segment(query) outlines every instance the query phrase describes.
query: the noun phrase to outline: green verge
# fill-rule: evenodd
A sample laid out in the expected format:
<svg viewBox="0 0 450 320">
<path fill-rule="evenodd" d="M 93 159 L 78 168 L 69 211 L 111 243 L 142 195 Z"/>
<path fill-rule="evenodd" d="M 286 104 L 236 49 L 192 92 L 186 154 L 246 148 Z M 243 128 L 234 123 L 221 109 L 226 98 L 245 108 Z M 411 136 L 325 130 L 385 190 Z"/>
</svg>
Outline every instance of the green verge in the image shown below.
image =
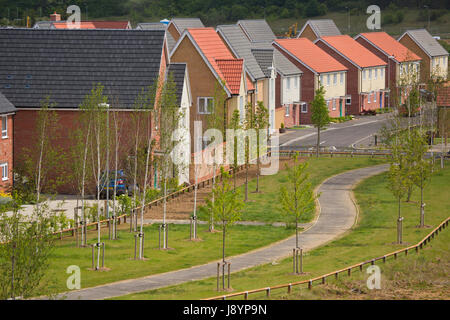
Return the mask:
<svg viewBox="0 0 450 320">
<path fill-rule="evenodd" d="M 78 265 L 81 270 L 81 287 L 86 288 L 117 281 L 141 277 L 186 268 L 220 259 L 222 234 L 206 232 L 207 226 L 201 224 L 199 236 L 204 241 L 196 242 L 188 241 L 189 235 L 189 225 L 170 225 L 169 246 L 176 250 L 161 251 L 156 249 L 158 245 L 158 225 L 145 227 L 145 256 L 149 260 L 141 261 L 134 261 L 134 235 L 126 231 L 127 227 L 118 233 L 121 240 L 113 241 L 107 239 L 107 231 L 102 228 L 103 240 L 106 244 L 105 266 L 111 270 L 98 272 L 89 269 L 92 267 L 91 248 L 76 248 L 73 237 L 56 242 L 55 249 L 51 255 L 47 281 L 49 292 L 60 292 L 67 291 L 66 284 L 67 277 L 66 268 L 71 265 Z M 249 193 L 249 201 L 242 217 L 244 221 L 254 220 L 267 222 L 282 221 L 281 211 L 278 199 L 279 188 L 283 183 L 287 183 L 287 177 L 284 168 L 280 168 L 280 172 L 272 176 L 261 176 L 260 181 L 261 194 Z M 230 228 L 226 256 L 241 254 L 270 244 L 286 238 L 294 233 L 294 229 L 290 228 L 266 226 L 249 226 L 237 225 Z M 312 159 L 309 168 L 311 182 L 315 186 L 328 177 L 344 171 L 382 163 L 381 159 L 366 158 L 328 158 Z M 96 243 L 96 232 L 92 231 L 89 235 L 89 243 Z M 250 181 L 249 186 L 250 191 L 255 189 L 256 181 Z M 313 217 L 303 217 L 302 222 L 309 222 Z"/>
<path fill-rule="evenodd" d="M 289 189 L 288 174 L 284 167 L 280 167 L 280 171 L 275 175 L 260 177 L 260 193 L 252 193 L 256 188 L 256 180 L 249 181 L 249 199 L 243 212 L 242 220 L 247 221 L 258 221 L 270 223 L 286 220 L 282 213 L 279 198 L 280 187 L 284 185 Z M 313 189 L 328 177 L 335 175 L 344 171 L 375 165 L 385 162 L 383 159 L 359 158 L 355 158 L 334 157 L 332 158 L 315 158 L 309 159 L 308 173 Z M 303 216 L 300 220 L 301 223 L 310 222 L 313 218 L 313 214 Z M 245 186 L 240 186 L 240 193 L 244 196 Z"/>
<path fill-rule="evenodd" d="M 85 288 L 122 280 L 141 277 L 186 268 L 220 259 L 222 251 L 222 233 L 209 233 L 207 225 L 198 225 L 198 236 L 202 241 L 189 241 L 189 225 L 183 225 L 169 224 L 169 250 L 159 250 L 158 224 L 144 227 L 145 235 L 145 245 L 144 256 L 146 260 L 134 260 L 134 234 L 124 230 L 119 232 L 119 240 L 108 240 L 107 230 L 103 229 L 102 241 L 106 243 L 105 264 L 107 271 L 92 271 L 92 254 L 91 247 L 83 248 L 76 248 L 73 239 L 60 242 L 53 251 L 50 260 L 50 267 L 48 272 L 50 291 L 55 292 L 68 291 L 66 284 L 67 277 L 66 268 L 71 265 L 78 265 L 81 270 L 81 287 Z M 228 229 L 226 255 L 238 255 L 283 239 L 293 234 L 295 230 L 282 227 L 260 226 L 250 226 L 236 225 Z M 88 243 L 95 243 L 97 240 L 95 232 L 89 235 Z"/>
<path fill-rule="evenodd" d="M 419 194 L 417 190 L 413 193 L 412 203 L 402 203 L 402 214 L 404 218 L 404 245 L 396 245 L 396 201 L 387 188 L 387 174 L 383 173 L 363 181 L 355 190 L 355 196 L 361 210 L 358 223 L 353 230 L 341 238 L 306 253 L 304 260 L 304 269 L 308 274 L 300 276 L 292 275 L 292 260 L 288 258 L 281 261 L 277 264 L 267 264 L 232 274 L 231 284 L 235 292 L 249 290 L 304 280 L 343 268 L 347 266 L 379 256 L 418 242 L 432 230 L 430 228 L 420 229 L 416 227 L 419 222 Z M 450 205 L 448 198 L 450 191 L 450 168 L 436 171 L 429 186 L 425 189 L 424 196 L 426 204 L 426 224 L 433 227 L 437 225 L 448 216 Z M 124 296 L 117 299 L 198 299 L 216 296 L 227 292 L 218 293 L 215 289 L 215 277 L 203 280 L 191 282 L 180 285 Z M 286 298 L 284 288 L 279 291 L 274 290 L 271 294 L 272 298 Z M 250 294 L 249 299 L 265 299 L 265 294 Z"/>
</svg>

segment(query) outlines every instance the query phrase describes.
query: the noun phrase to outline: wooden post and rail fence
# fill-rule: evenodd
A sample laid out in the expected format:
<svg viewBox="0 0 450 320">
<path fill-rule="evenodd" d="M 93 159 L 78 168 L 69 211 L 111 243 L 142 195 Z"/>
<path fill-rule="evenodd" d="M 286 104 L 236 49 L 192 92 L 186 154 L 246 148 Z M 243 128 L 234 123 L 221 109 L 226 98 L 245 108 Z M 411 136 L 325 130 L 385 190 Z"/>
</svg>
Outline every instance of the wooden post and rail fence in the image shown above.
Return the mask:
<svg viewBox="0 0 450 320">
<path fill-rule="evenodd" d="M 387 258 L 392 257 L 395 259 L 401 254 L 409 255 L 407 254 L 414 251 L 417 253 L 436 236 L 447 227 L 450 219 L 448 216 L 443 222 L 439 224 L 436 228 L 415 245 L 409 246 L 373 259 L 367 260 L 332 272 L 313 278 L 296 282 L 267 287 L 218 296 L 205 299 L 203 300 L 224 300 L 235 297 L 241 297 L 245 300 L 248 300 L 250 294 L 262 293 L 266 292 L 266 297 L 270 299 L 270 293 L 276 290 L 286 289 L 288 294 L 292 292 L 293 287 L 307 286 L 310 291 L 313 285 L 314 286 L 326 283 L 326 279 L 330 277 L 338 279 L 339 274 L 346 273 L 350 277 L 352 270 L 357 270 L 362 271 L 364 265 L 373 265 L 378 261 L 387 262 Z"/>
</svg>

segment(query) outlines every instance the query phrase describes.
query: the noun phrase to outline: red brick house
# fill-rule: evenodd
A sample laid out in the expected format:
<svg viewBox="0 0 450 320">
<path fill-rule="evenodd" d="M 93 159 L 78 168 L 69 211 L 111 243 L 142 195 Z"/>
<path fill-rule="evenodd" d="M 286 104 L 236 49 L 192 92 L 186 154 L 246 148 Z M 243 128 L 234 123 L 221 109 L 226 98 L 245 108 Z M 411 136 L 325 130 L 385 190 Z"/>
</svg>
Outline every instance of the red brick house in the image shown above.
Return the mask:
<svg viewBox="0 0 450 320">
<path fill-rule="evenodd" d="M 417 79 L 420 79 L 420 70 L 421 58 L 385 32 L 370 32 L 368 33 L 362 33 L 356 36 L 354 39 L 381 59 L 387 63 L 387 70 L 385 80 L 386 89 L 387 88 L 394 90 L 405 84 L 405 77 L 414 74 Z M 400 89 L 397 93 L 400 103 L 404 99 L 406 92 Z M 388 94 L 388 101 L 386 105 L 390 105 L 389 96 Z M 390 95 L 396 94 L 393 91 Z"/>
<path fill-rule="evenodd" d="M 316 90 L 322 85 L 325 90 L 325 98 L 328 104 L 330 117 L 336 117 L 345 116 L 345 102 L 348 97 L 346 93 L 346 74 L 349 69 L 324 51 L 307 38 L 300 38 L 296 39 L 278 39 L 273 42 L 273 46 L 289 59 L 295 66 L 303 72 L 301 89 L 300 117 L 299 124 L 311 124 L 311 112 L 310 103 L 314 98 Z"/>
<path fill-rule="evenodd" d="M 347 93 L 350 97 L 346 101 L 346 114 L 357 115 L 365 111 L 385 108 L 384 97 L 386 91 L 385 80 L 385 71 L 387 63 L 379 58 L 348 35 L 339 35 L 337 36 L 327 36 L 317 39 L 314 43 L 338 61 L 348 68 L 347 77 Z"/>
<path fill-rule="evenodd" d="M 136 97 L 142 89 L 151 86 L 157 77 L 164 80 L 169 63 L 169 59 L 164 30 L 86 30 L 0 29 L 0 62 L 3 66 L 0 70 L 0 87 L 3 94 L 17 109 L 14 119 L 14 127 L 8 123 L 11 136 L 14 129 L 14 162 L 18 161 L 25 148 L 29 148 L 36 123 L 37 113 L 44 98 L 49 97 L 57 114 L 62 128 L 58 142 L 66 150 L 70 150 L 72 133 L 79 115 L 79 107 L 85 96 L 89 94 L 94 85 L 100 83 L 104 86 L 104 94 L 109 97 L 111 108 L 118 109 L 125 122 L 123 127 L 126 134 L 131 127 L 125 123 L 130 116 Z M 158 133 L 156 123 L 151 123 L 156 137 Z M 73 192 L 68 185 L 60 192 Z"/>
<path fill-rule="evenodd" d="M 14 123 L 13 118 L 16 111 L 17 110 L 11 102 L 0 92 L 0 106 L 1 128 L 0 153 L 0 164 L 1 172 L 0 187 L 0 191 L 4 192 L 9 190 L 12 185 L 13 179 L 13 141 Z"/>
</svg>

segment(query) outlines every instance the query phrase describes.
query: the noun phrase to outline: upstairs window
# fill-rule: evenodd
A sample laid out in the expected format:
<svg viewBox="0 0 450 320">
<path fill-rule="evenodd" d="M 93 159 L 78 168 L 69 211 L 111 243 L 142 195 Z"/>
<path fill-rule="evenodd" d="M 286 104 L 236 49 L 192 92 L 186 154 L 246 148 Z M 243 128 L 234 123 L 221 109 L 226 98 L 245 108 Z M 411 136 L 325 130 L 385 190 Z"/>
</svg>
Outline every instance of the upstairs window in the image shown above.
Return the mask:
<svg viewBox="0 0 450 320">
<path fill-rule="evenodd" d="M 344 73 L 341 73 L 340 76 L 340 84 L 342 85 L 344 82 Z"/>
<path fill-rule="evenodd" d="M 286 85 L 287 89 L 290 89 L 290 78 L 288 78 L 290 77 L 286 78 Z"/>
<path fill-rule="evenodd" d="M 0 164 L 2 176 L 2 181 L 4 181 L 8 180 L 8 163 L 3 163 L 1 164 Z"/>
<path fill-rule="evenodd" d="M 2 138 L 8 138 L 8 132 L 7 123 L 8 125 L 7 118 L 9 117 L 5 116 L 2 116 Z"/>
<path fill-rule="evenodd" d="M 198 113 L 201 114 L 211 114 L 213 111 L 213 98 L 211 97 L 198 97 Z"/>
<path fill-rule="evenodd" d="M 306 103 L 302 103 L 301 106 L 301 112 L 303 113 L 307 113 L 308 111 L 307 105 Z"/>
<path fill-rule="evenodd" d="M 363 80 L 367 79 L 366 78 L 366 76 L 367 70 L 365 70 L 362 72 Z"/>
<path fill-rule="evenodd" d="M 329 87 L 330 83 L 330 75 L 327 75 L 327 84 Z"/>
<path fill-rule="evenodd" d="M 337 85 L 337 74 L 334 74 L 333 77 L 333 85 Z"/>
</svg>

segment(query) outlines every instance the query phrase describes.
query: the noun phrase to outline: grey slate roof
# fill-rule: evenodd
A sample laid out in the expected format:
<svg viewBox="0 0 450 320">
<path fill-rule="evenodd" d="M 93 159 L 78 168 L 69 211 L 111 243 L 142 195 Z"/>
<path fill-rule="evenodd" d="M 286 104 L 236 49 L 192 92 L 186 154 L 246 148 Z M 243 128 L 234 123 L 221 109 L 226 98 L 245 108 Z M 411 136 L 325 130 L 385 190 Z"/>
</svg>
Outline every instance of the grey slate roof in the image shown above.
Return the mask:
<svg viewBox="0 0 450 320">
<path fill-rule="evenodd" d="M 96 83 L 100 83 L 105 86 L 104 93 L 112 96 L 117 99 L 121 108 L 127 108 L 132 107 L 136 96 L 142 88 L 151 85 L 159 73 L 164 35 L 164 30 L 71 30 L 11 29 L 0 29 L 0 89 L 7 99 L 17 107 L 39 107 L 42 99 L 49 95 L 51 102 L 56 103 L 58 108 L 77 108 Z"/>
<path fill-rule="evenodd" d="M 168 26 L 168 25 L 163 23 L 157 22 L 153 22 L 149 23 L 139 23 L 136 27 L 136 29 L 141 30 L 166 30 Z M 174 47 L 176 43 L 173 37 L 170 33 L 171 32 L 166 32 L 167 41 L 168 47 L 169 52 L 171 52 Z"/>
<path fill-rule="evenodd" d="M 245 35 L 242 29 L 237 25 L 217 25 L 217 30 L 222 37 L 231 49 L 235 56 L 238 58 L 244 59 L 244 64 L 246 69 L 250 75 L 254 79 L 260 79 L 266 77 L 259 65 L 256 59 L 251 50 L 251 44 L 249 40 Z"/>
<path fill-rule="evenodd" d="M 17 110 L 11 102 L 0 92 L 0 114 L 5 114 L 10 113 L 18 111 Z"/>
<path fill-rule="evenodd" d="M 272 41 L 276 39 L 276 37 L 272 30 L 268 24 L 265 19 L 259 19 L 255 20 L 241 20 L 236 23 L 242 28 L 249 39 L 253 42 L 261 42 Z"/>
<path fill-rule="evenodd" d="M 189 28 L 203 28 L 205 27 L 199 18 L 173 18 L 171 21 L 172 24 L 173 22 L 180 33 L 180 36 L 184 31 L 185 30 Z"/>
<path fill-rule="evenodd" d="M 47 29 L 54 28 L 53 26 L 53 22 L 51 21 L 37 21 L 33 27 L 33 28 L 40 29 Z"/>
<path fill-rule="evenodd" d="M 270 77 L 271 76 L 271 72 L 270 68 L 273 66 L 273 49 L 268 49 L 252 48 L 251 51 L 259 65 L 262 71 L 266 77 Z"/>
<path fill-rule="evenodd" d="M 341 35 L 340 31 L 337 27 L 333 20 L 329 19 L 319 19 L 315 20 L 308 20 L 305 24 L 305 25 L 302 29 L 302 30 L 309 24 L 316 35 L 317 37 Z"/>
<path fill-rule="evenodd" d="M 182 95 L 183 91 L 184 81 L 186 70 L 186 64 L 184 63 L 170 63 L 168 69 L 168 74 L 171 74 L 176 87 L 177 101 L 177 102 L 180 107 L 181 103 Z"/>
<path fill-rule="evenodd" d="M 273 57 L 274 62 L 274 66 L 278 72 L 285 76 L 298 75 L 304 73 L 296 66 L 278 50 L 274 50 Z M 273 49 L 271 42 L 266 42 L 264 43 L 252 43 L 252 47 L 254 48 L 258 48 Z"/>
<path fill-rule="evenodd" d="M 419 29 L 415 30 L 408 30 L 399 38 L 402 38 L 406 33 L 410 36 L 412 40 L 416 42 L 429 56 L 433 57 L 438 56 L 449 55 L 448 51 L 443 48 L 436 39 L 434 39 L 430 33 L 425 29 Z"/>
</svg>

